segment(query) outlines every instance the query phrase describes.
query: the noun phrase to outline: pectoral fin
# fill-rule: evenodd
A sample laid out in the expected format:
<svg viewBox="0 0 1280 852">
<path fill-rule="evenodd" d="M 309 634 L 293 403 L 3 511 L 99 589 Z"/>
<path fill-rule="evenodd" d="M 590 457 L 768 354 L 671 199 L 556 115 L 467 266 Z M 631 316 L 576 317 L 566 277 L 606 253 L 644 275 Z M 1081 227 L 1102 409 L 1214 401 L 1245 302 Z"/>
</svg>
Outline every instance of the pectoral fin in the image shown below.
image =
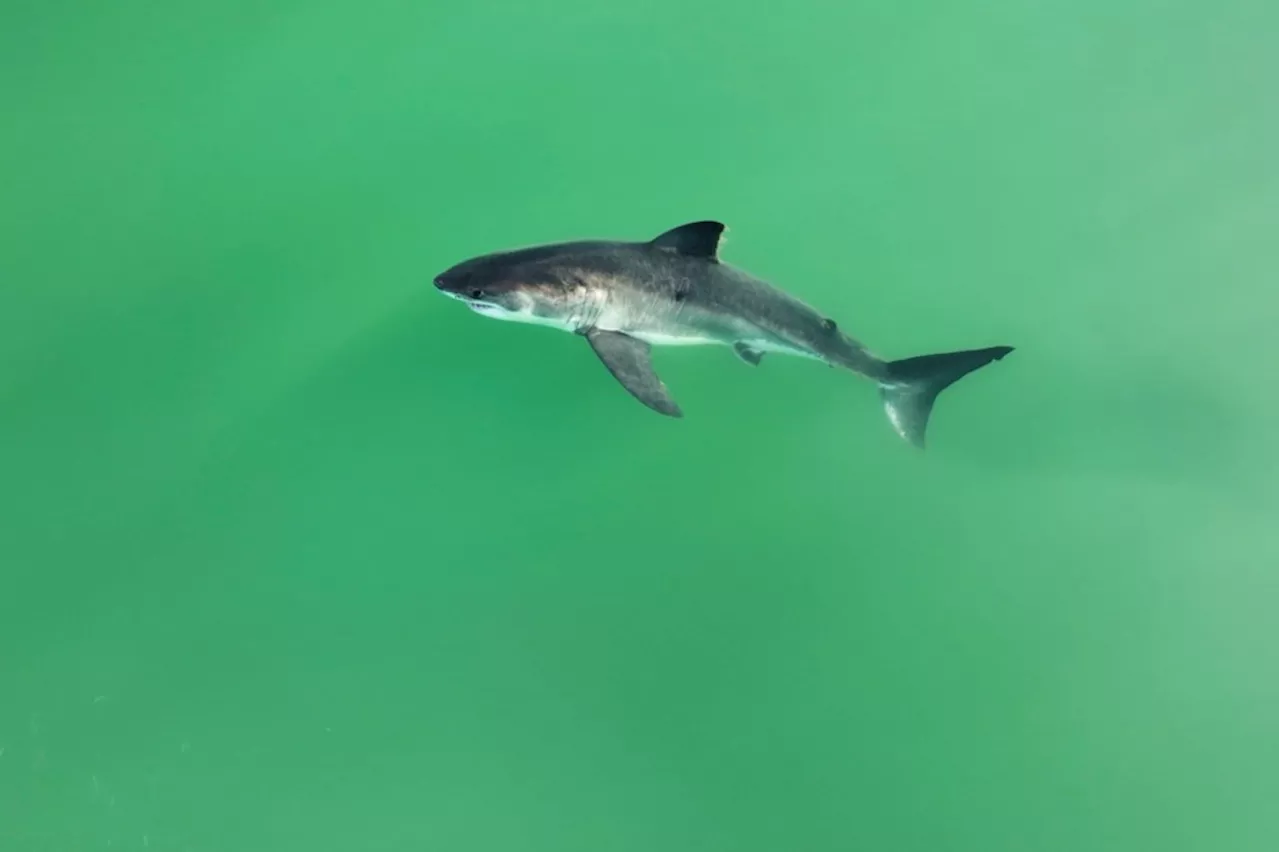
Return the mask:
<svg viewBox="0 0 1280 852">
<path fill-rule="evenodd" d="M 753 348 L 748 344 L 741 342 L 736 342 L 733 347 L 735 352 L 742 360 L 751 365 L 755 366 L 759 365 L 764 355 L 762 351 Z"/>
<path fill-rule="evenodd" d="M 611 373 L 636 399 L 657 412 L 674 417 L 682 417 L 682 411 L 669 394 L 664 384 L 654 371 L 651 362 L 651 352 L 649 344 L 619 332 L 590 329 L 584 333 L 594 351 Z"/>
</svg>

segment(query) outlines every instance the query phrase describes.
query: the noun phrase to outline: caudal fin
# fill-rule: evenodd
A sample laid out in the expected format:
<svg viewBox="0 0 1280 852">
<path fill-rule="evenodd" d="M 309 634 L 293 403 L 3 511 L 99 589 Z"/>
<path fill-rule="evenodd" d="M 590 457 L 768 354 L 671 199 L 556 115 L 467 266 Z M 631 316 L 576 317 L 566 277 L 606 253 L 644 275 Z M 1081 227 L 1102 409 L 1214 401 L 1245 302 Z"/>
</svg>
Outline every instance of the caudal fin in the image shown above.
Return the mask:
<svg viewBox="0 0 1280 852">
<path fill-rule="evenodd" d="M 984 349 L 920 356 L 887 363 L 889 377 L 880 383 L 880 392 L 888 417 L 898 434 L 916 447 L 923 449 L 925 445 L 925 433 L 932 408 L 939 393 L 964 376 L 1008 354 L 1014 348 L 1005 346 Z"/>
</svg>

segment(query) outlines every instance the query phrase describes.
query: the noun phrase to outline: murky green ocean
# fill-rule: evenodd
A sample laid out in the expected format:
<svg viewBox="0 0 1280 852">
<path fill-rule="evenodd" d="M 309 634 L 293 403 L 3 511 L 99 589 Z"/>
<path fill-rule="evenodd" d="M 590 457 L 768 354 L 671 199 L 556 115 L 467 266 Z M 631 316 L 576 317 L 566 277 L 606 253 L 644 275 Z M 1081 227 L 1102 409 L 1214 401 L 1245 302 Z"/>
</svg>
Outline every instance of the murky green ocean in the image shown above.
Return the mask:
<svg viewBox="0 0 1280 852">
<path fill-rule="evenodd" d="M 1277 842 L 1277 9 L 1267 2 L 907 3 L 254 2 L 16 2 L 0 7 L 0 842 L 2 852 L 613 851 L 1254 852 Z M 887 358 L 1009 343 L 1018 351 L 942 395 L 923 455 L 893 436 L 870 383 L 805 360 L 771 357 L 754 370 L 720 347 L 657 350 L 656 363 L 686 415 L 662 419 L 633 402 L 575 336 L 482 319 L 433 291 L 431 276 L 474 253 L 581 237 L 637 239 L 704 217 L 730 225 L 723 257 L 814 303 Z"/>
</svg>

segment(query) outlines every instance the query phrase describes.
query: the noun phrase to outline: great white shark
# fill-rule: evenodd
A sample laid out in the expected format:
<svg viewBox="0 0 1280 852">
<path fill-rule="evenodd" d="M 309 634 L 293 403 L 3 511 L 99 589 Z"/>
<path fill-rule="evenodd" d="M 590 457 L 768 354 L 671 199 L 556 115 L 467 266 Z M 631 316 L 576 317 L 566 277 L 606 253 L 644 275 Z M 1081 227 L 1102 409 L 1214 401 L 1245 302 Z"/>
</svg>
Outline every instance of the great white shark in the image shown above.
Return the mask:
<svg viewBox="0 0 1280 852">
<path fill-rule="evenodd" d="M 435 287 L 483 316 L 548 326 L 581 335 L 617 381 L 639 401 L 660 414 L 681 418 L 682 412 L 651 364 L 651 346 L 729 345 L 744 362 L 757 366 L 766 352 L 817 359 L 872 380 L 878 385 L 884 408 L 895 431 L 910 444 L 923 449 L 930 412 L 939 393 L 957 380 L 1013 351 L 1009 345 L 883 361 L 838 327 L 836 322 L 795 297 L 719 260 L 724 224 L 712 220 L 684 224 L 645 241 L 590 240 L 558 243 L 486 254 L 459 263 L 434 278 Z"/>
</svg>

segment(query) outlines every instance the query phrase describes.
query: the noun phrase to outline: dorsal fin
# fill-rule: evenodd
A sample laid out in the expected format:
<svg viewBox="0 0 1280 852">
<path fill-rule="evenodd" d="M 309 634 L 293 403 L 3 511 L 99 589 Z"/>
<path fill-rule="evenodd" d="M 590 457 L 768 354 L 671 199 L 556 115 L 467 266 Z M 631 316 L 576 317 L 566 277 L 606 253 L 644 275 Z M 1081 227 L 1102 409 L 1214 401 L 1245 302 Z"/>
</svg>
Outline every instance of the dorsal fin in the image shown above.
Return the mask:
<svg viewBox="0 0 1280 852">
<path fill-rule="evenodd" d="M 682 225 L 667 231 L 652 240 L 650 244 L 655 247 L 674 251 L 685 255 L 704 258 L 713 262 L 718 262 L 718 249 L 721 237 L 726 227 L 721 223 L 714 221 L 700 221 Z"/>
</svg>

